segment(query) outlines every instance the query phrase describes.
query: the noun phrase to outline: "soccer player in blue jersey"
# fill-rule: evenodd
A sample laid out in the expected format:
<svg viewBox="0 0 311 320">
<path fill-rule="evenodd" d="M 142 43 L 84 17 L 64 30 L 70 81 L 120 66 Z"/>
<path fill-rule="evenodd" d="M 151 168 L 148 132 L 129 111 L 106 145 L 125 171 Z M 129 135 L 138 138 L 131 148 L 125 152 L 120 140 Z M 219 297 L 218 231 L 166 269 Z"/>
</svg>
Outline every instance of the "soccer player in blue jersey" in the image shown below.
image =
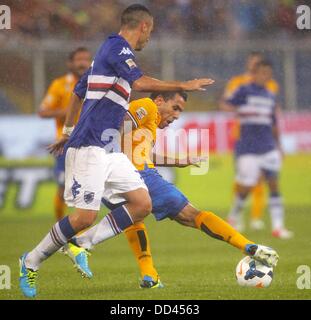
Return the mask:
<svg viewBox="0 0 311 320">
<path fill-rule="evenodd" d="M 162 81 L 143 75 L 135 61 L 134 50 L 139 51 L 143 49 L 149 40 L 153 27 L 153 18 L 149 10 L 141 5 L 130 5 L 121 15 L 121 29 L 119 33 L 110 35 L 97 51 L 91 67 L 86 75 L 82 77 L 76 87 L 67 115 L 63 132 L 63 138 L 55 144 L 51 146 L 50 150 L 56 153 L 65 146 L 66 151 L 65 178 L 65 192 L 64 197 L 67 205 L 75 207 L 74 213 L 57 222 L 39 244 L 31 251 L 22 255 L 20 259 L 20 288 L 26 297 L 35 297 L 37 293 L 36 286 L 36 280 L 39 268 L 42 262 L 52 255 L 80 231 L 92 225 L 96 218 L 100 207 L 102 196 L 113 204 L 124 200 L 128 203 L 113 210 L 105 218 L 101 232 L 105 239 L 112 238 L 136 222 L 142 221 L 151 211 L 151 201 L 147 188 L 136 169 L 127 157 L 119 151 L 119 147 L 115 142 L 127 111 L 131 90 L 152 92 L 157 91 L 171 91 L 182 90 L 189 91 L 204 90 L 204 87 L 213 83 L 212 79 L 197 79 L 185 82 L 173 81 Z M 87 89 L 80 119 L 74 128 L 74 117 L 76 109 L 80 107 L 79 88 L 84 85 L 87 76 Z"/>
<path fill-rule="evenodd" d="M 239 220 L 248 195 L 251 190 L 258 182 L 262 174 L 266 178 L 270 191 L 269 206 L 272 224 L 272 235 L 279 238 L 286 239 L 292 237 L 293 233 L 286 229 L 284 225 L 284 209 L 281 195 L 279 189 L 278 177 L 281 166 L 282 158 L 282 154 L 277 123 L 276 100 L 275 94 L 268 90 L 266 85 L 272 78 L 273 73 L 271 64 L 267 61 L 260 61 L 255 68 L 253 76 L 250 82 L 243 85 L 229 96 L 222 105 L 222 110 L 235 112 L 239 120 L 240 126 L 240 136 L 235 146 L 236 168 L 236 181 L 237 185 L 235 201 L 228 217 L 228 221 L 237 221 Z"/>
</svg>

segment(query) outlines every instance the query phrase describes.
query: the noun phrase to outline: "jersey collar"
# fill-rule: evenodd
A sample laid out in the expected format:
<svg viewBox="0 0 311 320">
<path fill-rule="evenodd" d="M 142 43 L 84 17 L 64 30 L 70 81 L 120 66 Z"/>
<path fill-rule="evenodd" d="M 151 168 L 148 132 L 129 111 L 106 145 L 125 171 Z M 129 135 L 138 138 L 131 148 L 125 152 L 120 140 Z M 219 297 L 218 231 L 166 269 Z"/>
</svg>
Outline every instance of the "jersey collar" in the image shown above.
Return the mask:
<svg viewBox="0 0 311 320">
<path fill-rule="evenodd" d="M 120 35 L 116 33 L 111 33 L 113 34 L 110 34 L 108 38 L 110 39 L 115 38 L 116 38 L 125 42 L 132 52 L 133 50 L 133 49 L 126 39 Z"/>
</svg>

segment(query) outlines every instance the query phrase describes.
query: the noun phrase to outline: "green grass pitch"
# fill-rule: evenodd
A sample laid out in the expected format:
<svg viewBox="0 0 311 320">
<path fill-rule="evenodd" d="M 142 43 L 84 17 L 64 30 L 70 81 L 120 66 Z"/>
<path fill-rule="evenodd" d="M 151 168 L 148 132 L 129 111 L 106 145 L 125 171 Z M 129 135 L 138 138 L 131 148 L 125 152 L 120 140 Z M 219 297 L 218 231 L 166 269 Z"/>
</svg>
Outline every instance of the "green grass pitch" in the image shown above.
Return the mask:
<svg viewBox="0 0 311 320">
<path fill-rule="evenodd" d="M 172 221 L 155 222 L 153 217 L 149 216 L 146 222 L 151 240 L 154 261 L 165 287 L 164 289 L 144 290 L 138 288 L 139 272 L 124 235 L 98 246 L 90 258 L 90 264 L 95 276 L 92 280 L 82 279 L 74 269 L 68 258 L 58 253 L 46 261 L 40 270 L 38 281 L 39 299 L 214 299 L 311 299 L 311 290 L 299 290 L 296 285 L 298 276 L 296 268 L 300 265 L 311 265 L 311 155 L 286 156 L 281 177 L 281 185 L 285 202 L 288 227 L 296 233 L 294 239 L 285 241 L 271 238 L 269 216 L 265 215 L 267 229 L 262 232 L 253 232 L 247 229 L 245 233 L 250 239 L 276 248 L 280 255 L 280 261 L 275 271 L 273 283 L 269 288 L 263 289 L 238 287 L 235 278 L 235 266 L 243 256 L 241 252 L 227 244 L 208 237 L 199 231 L 183 227 Z M 18 258 L 20 254 L 32 248 L 47 232 L 54 221 L 52 206 L 55 187 L 51 182 L 41 186 L 34 208 L 25 210 L 16 210 L 11 202 L 17 189 L 13 185 L 9 191 L 5 208 L 0 209 L 0 265 L 8 265 L 12 271 L 12 286 L 10 290 L 0 290 L 0 299 L 24 299 L 18 288 Z M 232 195 L 233 165 L 231 156 L 212 156 L 210 162 L 210 172 L 204 176 L 189 176 L 189 169 L 180 169 L 177 173 L 177 184 L 197 208 L 212 210 L 220 216 L 225 217 L 230 206 Z M 245 214 L 246 220 L 249 215 L 247 209 Z"/>
</svg>

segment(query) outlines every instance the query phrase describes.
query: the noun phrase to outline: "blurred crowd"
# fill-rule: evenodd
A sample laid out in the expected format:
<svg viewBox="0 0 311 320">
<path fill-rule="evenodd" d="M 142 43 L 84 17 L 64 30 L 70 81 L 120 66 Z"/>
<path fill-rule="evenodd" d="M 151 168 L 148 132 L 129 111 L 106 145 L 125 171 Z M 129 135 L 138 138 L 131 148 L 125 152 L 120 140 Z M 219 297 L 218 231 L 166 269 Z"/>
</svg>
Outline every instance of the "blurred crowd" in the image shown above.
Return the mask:
<svg viewBox="0 0 311 320">
<path fill-rule="evenodd" d="M 279 36 L 289 37 L 298 35 L 296 27 L 296 6 L 305 1 L 289 0 L 271 0 L 267 1 L 257 0 L 234 0 L 229 1 L 223 0 L 137 0 L 137 2 L 145 5 L 154 13 L 156 23 L 154 32 L 159 38 L 174 35 L 174 37 L 220 39 L 238 39 L 259 38 Z M 23 37 L 44 39 L 45 38 L 67 38 L 79 40 L 92 39 L 99 39 L 111 32 L 118 30 L 120 13 L 125 7 L 136 2 L 131 0 L 6 0 L 1 2 L 10 6 L 12 13 L 12 32 Z"/>
</svg>

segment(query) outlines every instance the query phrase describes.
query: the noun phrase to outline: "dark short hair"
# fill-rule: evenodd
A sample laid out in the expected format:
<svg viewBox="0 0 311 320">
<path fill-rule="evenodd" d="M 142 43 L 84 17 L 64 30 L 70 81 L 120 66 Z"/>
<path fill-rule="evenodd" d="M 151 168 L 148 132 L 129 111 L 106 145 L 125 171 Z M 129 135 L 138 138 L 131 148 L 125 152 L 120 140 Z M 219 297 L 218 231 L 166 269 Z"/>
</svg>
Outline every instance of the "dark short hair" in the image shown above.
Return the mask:
<svg viewBox="0 0 311 320">
<path fill-rule="evenodd" d="M 180 95 L 184 100 L 186 102 L 188 98 L 188 94 L 184 91 L 178 91 L 162 92 L 158 91 L 160 92 L 152 92 L 150 96 L 151 99 L 154 100 L 159 96 L 162 96 L 165 101 L 167 101 L 174 98 L 176 94 Z"/>
<path fill-rule="evenodd" d="M 261 62 L 256 63 L 255 68 L 255 70 L 257 70 L 261 67 L 270 67 L 272 70 L 273 66 L 272 63 L 268 60 L 264 59 L 264 60 L 259 61 Z"/>
<path fill-rule="evenodd" d="M 78 53 L 85 52 L 86 52 L 90 53 L 89 49 L 88 49 L 85 47 L 79 47 L 69 53 L 68 58 L 69 61 L 73 61 L 75 57 Z"/>
<path fill-rule="evenodd" d="M 126 8 L 123 12 L 121 16 L 121 27 L 126 26 L 131 29 L 133 29 L 137 27 L 141 21 L 146 18 L 146 16 L 152 17 L 152 15 L 148 8 L 140 4 L 133 4 Z"/>
</svg>

